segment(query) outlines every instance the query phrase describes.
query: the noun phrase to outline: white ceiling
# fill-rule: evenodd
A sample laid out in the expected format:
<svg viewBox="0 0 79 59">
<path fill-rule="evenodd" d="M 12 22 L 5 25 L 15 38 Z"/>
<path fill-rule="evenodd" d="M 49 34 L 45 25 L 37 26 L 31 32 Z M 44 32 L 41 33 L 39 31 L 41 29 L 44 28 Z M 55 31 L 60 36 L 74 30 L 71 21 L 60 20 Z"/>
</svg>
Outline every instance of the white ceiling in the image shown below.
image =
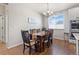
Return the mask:
<svg viewBox="0 0 79 59">
<path fill-rule="evenodd" d="M 76 7 L 78 7 L 79 5 L 79 3 L 49 3 L 49 8 L 53 10 L 53 12 L 59 11 L 71 8 Z M 29 4 L 25 4 L 30 8 L 31 8 L 36 11 L 41 13 L 45 11 L 46 11 L 47 7 L 47 3 L 27 3 Z"/>
<path fill-rule="evenodd" d="M 79 7 L 79 3 L 48 3 L 49 5 L 49 9 L 53 11 L 54 12 L 60 11 L 72 8 L 77 7 Z M 22 4 L 18 3 L 16 4 L 22 5 L 36 11 L 40 13 L 42 13 L 47 10 L 47 3 L 20 3 Z M 8 3 L 7 4 L 3 3 L 0 3 L 0 5 L 7 5 Z"/>
</svg>

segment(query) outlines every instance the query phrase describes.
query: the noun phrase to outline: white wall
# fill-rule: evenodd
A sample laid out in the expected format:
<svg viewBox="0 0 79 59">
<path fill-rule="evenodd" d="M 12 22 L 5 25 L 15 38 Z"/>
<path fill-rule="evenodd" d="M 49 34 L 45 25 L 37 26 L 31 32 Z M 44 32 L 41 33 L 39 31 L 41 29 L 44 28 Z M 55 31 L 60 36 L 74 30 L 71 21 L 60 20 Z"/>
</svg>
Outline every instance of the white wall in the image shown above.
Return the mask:
<svg viewBox="0 0 79 59">
<path fill-rule="evenodd" d="M 60 40 L 64 40 L 64 29 L 54 29 L 54 31 L 53 38 L 60 39 Z"/>
<path fill-rule="evenodd" d="M 21 28 L 23 30 L 27 30 L 30 28 L 28 27 L 33 28 L 35 27 L 30 27 L 28 23 L 27 22 L 28 17 L 33 17 L 37 19 L 41 24 L 35 28 L 41 28 L 42 26 L 42 16 L 33 10 L 32 9 L 28 9 L 30 8 L 26 6 L 28 4 L 16 4 L 12 3 L 14 4 L 9 4 L 8 7 L 9 23 L 9 35 L 8 46 L 9 48 L 20 44 L 23 42 L 22 39 L 21 32 Z"/>
<path fill-rule="evenodd" d="M 43 15 L 42 19 L 43 17 L 43 27 L 48 28 L 48 17 Z"/>
<path fill-rule="evenodd" d="M 77 16 L 79 18 L 79 7 L 74 8 L 70 9 L 69 9 L 68 13 L 69 11 L 69 19 L 71 20 L 79 20 L 79 19 L 77 19 Z"/>
<path fill-rule="evenodd" d="M 65 17 L 64 15 L 65 18 L 64 23 L 64 32 L 69 33 L 69 14 L 67 9 L 64 13 Z"/>
</svg>

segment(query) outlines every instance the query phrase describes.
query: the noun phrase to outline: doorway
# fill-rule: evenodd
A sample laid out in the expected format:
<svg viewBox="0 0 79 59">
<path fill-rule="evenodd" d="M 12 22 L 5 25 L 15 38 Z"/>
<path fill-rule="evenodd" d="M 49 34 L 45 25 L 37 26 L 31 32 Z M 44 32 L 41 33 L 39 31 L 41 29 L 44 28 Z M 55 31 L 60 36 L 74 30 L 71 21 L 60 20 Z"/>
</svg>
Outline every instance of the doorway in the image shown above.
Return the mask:
<svg viewBox="0 0 79 59">
<path fill-rule="evenodd" d="M 4 50 L 6 47 L 6 40 L 5 35 L 6 37 L 5 27 L 6 29 L 5 24 L 5 20 L 4 16 L 0 15 L 0 51 Z"/>
</svg>

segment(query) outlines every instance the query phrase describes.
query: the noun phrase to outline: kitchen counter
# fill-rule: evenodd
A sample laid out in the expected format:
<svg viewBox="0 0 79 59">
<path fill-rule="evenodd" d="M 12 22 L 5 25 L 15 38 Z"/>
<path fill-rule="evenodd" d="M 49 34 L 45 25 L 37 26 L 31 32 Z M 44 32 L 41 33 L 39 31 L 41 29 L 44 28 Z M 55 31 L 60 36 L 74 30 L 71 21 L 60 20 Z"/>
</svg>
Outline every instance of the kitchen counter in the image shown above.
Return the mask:
<svg viewBox="0 0 79 59">
<path fill-rule="evenodd" d="M 78 54 L 79 50 L 79 48 L 78 50 L 79 46 L 78 44 L 79 44 L 78 40 L 79 42 L 79 33 L 73 33 L 74 38 L 75 36 L 76 42 L 76 53 L 78 56 L 79 52 Z"/>
<path fill-rule="evenodd" d="M 73 33 L 74 37 L 78 40 L 79 40 L 79 33 Z"/>
</svg>

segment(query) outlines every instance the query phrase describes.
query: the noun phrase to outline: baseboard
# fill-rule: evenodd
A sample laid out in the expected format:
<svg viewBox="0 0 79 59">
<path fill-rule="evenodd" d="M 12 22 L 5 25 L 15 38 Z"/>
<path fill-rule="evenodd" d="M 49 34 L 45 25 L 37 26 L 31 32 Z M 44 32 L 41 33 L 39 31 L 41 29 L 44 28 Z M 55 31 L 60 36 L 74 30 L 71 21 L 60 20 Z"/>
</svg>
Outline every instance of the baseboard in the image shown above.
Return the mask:
<svg viewBox="0 0 79 59">
<path fill-rule="evenodd" d="M 20 43 L 7 47 L 8 49 L 13 48 L 22 44 L 24 43 L 22 42 Z M 54 39 L 64 40 L 65 39 L 55 38 Z"/>
<path fill-rule="evenodd" d="M 12 46 L 7 47 L 8 49 L 13 48 L 22 44 L 24 43 L 19 43 L 17 44 L 16 44 Z"/>
<path fill-rule="evenodd" d="M 53 39 L 64 40 L 64 38 L 63 38 L 55 38 Z"/>
</svg>

